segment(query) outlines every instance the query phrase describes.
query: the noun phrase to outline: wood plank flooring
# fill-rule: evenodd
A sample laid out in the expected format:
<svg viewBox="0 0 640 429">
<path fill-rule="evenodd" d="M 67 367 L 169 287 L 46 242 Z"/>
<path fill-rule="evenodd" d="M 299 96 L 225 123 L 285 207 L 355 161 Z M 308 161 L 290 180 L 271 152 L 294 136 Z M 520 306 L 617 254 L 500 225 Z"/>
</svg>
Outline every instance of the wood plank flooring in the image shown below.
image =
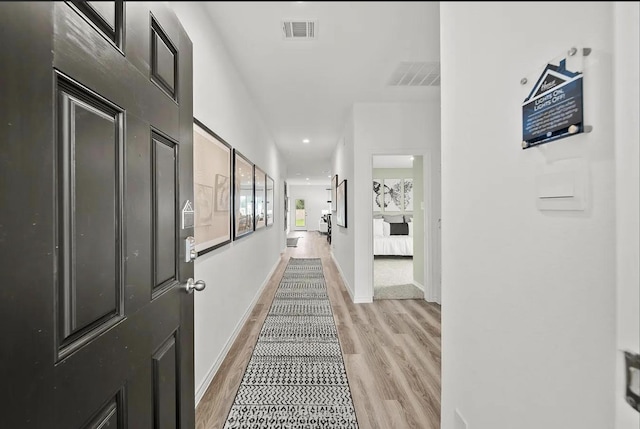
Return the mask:
<svg viewBox="0 0 640 429">
<path fill-rule="evenodd" d="M 440 306 L 421 300 L 381 300 L 368 304 L 353 304 L 330 254 L 330 249 L 325 237 L 316 232 L 295 232 L 289 236 L 301 236 L 296 247 L 288 247 L 282 256 L 280 263 L 196 410 L 196 429 L 219 429 L 223 427 L 262 326 L 287 263 L 289 257 L 317 257 L 322 259 L 325 278 L 339 337 L 359 427 L 363 429 L 400 429 L 405 428 L 440 429 L 441 353 Z"/>
</svg>

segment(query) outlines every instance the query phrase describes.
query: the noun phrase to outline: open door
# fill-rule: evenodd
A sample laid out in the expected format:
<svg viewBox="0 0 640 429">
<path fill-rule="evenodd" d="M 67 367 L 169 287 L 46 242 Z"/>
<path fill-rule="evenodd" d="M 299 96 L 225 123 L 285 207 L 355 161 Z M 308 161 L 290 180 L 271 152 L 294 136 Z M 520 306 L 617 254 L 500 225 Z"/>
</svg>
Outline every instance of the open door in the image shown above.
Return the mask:
<svg viewBox="0 0 640 429">
<path fill-rule="evenodd" d="M 306 230 L 307 228 L 306 221 L 307 215 L 305 207 L 305 199 L 295 199 L 295 230 Z"/>
<path fill-rule="evenodd" d="M 194 428 L 193 343 L 193 295 L 188 293 L 184 283 L 193 276 L 193 262 L 187 262 L 185 242 L 193 233 L 193 220 L 180 214 L 187 201 L 193 199 L 192 146 L 192 44 L 174 14 L 163 3 L 125 2 L 12 2 L 0 4 L 0 27 L 5 49 L 0 70 L 3 142 L 0 146 L 0 253 L 2 260 L 0 303 L 2 327 L 2 428 Z"/>
</svg>

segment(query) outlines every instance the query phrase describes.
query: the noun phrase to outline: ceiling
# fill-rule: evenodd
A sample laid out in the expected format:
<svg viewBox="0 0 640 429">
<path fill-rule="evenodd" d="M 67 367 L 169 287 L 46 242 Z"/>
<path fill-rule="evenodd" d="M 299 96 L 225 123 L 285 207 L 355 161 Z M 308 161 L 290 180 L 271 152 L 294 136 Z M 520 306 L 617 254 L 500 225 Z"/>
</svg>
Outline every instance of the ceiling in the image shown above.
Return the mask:
<svg viewBox="0 0 640 429">
<path fill-rule="evenodd" d="M 439 62 L 439 2 L 209 2 L 206 7 L 237 68 L 274 138 L 287 164 L 289 184 L 329 184 L 332 173 L 331 155 L 342 134 L 350 107 L 356 102 L 421 101 L 439 98 L 440 86 L 388 86 L 392 74 L 401 62 Z M 312 40 L 286 40 L 281 29 L 283 20 L 303 20 L 316 21 L 316 38 Z"/>
</svg>

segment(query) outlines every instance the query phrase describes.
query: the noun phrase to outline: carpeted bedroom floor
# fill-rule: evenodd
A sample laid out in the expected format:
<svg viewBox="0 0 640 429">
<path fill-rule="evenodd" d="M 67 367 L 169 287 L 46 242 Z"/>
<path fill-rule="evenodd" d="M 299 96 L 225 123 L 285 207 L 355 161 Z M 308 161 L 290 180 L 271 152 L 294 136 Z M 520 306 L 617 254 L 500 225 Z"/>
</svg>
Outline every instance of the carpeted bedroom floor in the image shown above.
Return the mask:
<svg viewBox="0 0 640 429">
<path fill-rule="evenodd" d="M 424 299 L 424 292 L 413 284 L 413 259 L 406 257 L 374 257 L 374 299 Z"/>
</svg>

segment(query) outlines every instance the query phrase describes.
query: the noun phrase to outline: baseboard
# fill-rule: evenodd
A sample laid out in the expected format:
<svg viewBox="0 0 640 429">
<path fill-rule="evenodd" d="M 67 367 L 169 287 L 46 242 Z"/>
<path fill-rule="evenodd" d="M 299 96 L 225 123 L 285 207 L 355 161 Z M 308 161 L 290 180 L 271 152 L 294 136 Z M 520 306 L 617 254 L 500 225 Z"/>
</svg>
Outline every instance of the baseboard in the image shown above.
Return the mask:
<svg viewBox="0 0 640 429">
<path fill-rule="evenodd" d="M 418 282 L 414 281 L 413 280 L 412 284 L 424 292 L 425 290 L 424 286 Z"/>
<path fill-rule="evenodd" d="M 356 304 L 363 303 L 372 303 L 373 301 L 373 297 L 369 296 L 359 296 L 361 297 L 353 298 L 353 302 Z"/>
<path fill-rule="evenodd" d="M 340 265 L 335 257 L 335 256 L 332 250 L 330 253 L 333 261 L 336 266 L 345 286 L 346 289 L 349 294 L 352 301 L 352 302 L 356 303 L 355 296 L 354 298 L 354 293 L 343 272 Z"/>
<path fill-rule="evenodd" d="M 195 405 L 197 406 L 203 397 L 217 372 L 228 353 L 231 347 L 237 338 L 240 332 L 253 310 L 261 295 L 280 263 L 281 259 L 279 257 L 266 277 L 264 282 L 259 288 L 244 314 L 240 320 L 236 325 L 231 335 L 225 344 L 223 349 L 211 367 L 202 383 L 200 385 L 196 390 L 195 395 Z"/>
</svg>

